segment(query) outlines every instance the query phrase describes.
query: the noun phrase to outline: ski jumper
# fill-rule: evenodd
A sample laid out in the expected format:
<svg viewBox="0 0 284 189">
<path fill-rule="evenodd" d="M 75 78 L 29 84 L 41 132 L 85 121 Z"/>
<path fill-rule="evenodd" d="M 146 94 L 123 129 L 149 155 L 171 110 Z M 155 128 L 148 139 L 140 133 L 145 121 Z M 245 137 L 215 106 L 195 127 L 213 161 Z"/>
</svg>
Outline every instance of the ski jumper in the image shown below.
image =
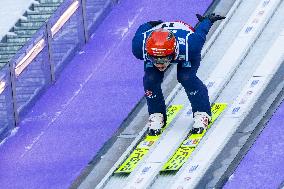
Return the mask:
<svg viewBox="0 0 284 189">
<path fill-rule="evenodd" d="M 147 54 L 145 50 L 145 41 L 152 31 L 157 29 L 162 28 L 172 31 L 177 41 L 176 57 L 174 59 L 170 64 L 177 64 L 177 80 L 181 83 L 185 90 L 192 107 L 193 113 L 197 112 L 205 112 L 211 117 L 211 111 L 207 88 L 197 76 L 197 71 L 200 65 L 202 48 L 206 40 L 206 36 L 212 25 L 211 21 L 208 19 L 204 19 L 196 28 L 195 30 L 185 23 L 181 22 L 165 22 L 153 27 L 148 23 L 143 24 L 138 28 L 132 41 L 132 51 L 135 57 L 144 61 L 144 75 L 143 80 L 145 95 L 147 102 L 149 114 L 158 113 L 162 113 L 166 120 L 166 107 L 164 98 L 161 87 L 164 75 L 164 71 L 159 71 L 147 57 Z"/>
</svg>

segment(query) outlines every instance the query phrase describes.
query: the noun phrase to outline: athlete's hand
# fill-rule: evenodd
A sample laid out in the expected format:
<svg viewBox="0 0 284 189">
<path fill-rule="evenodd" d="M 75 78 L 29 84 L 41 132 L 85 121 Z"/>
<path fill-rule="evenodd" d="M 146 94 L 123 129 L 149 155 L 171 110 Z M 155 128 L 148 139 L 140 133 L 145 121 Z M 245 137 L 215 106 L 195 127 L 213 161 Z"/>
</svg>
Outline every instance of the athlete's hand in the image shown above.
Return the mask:
<svg viewBox="0 0 284 189">
<path fill-rule="evenodd" d="M 209 14 L 207 17 L 213 24 L 215 21 L 225 19 L 226 17 L 219 15 L 215 15 L 215 13 L 211 13 L 213 14 Z"/>
<path fill-rule="evenodd" d="M 201 22 L 205 19 L 205 17 L 201 16 L 203 15 L 197 14 L 196 15 L 196 16 L 200 23 Z"/>
<path fill-rule="evenodd" d="M 156 21 L 152 21 L 146 22 L 149 24 L 153 27 L 154 27 L 164 22 L 162 20 L 158 20 Z"/>
<path fill-rule="evenodd" d="M 196 14 L 197 19 L 201 22 L 206 18 L 208 18 L 211 22 L 212 23 L 216 22 L 217 20 L 221 20 L 226 18 L 226 17 L 219 15 L 214 14 L 216 13 L 212 13 L 204 17 L 199 14 Z"/>
</svg>

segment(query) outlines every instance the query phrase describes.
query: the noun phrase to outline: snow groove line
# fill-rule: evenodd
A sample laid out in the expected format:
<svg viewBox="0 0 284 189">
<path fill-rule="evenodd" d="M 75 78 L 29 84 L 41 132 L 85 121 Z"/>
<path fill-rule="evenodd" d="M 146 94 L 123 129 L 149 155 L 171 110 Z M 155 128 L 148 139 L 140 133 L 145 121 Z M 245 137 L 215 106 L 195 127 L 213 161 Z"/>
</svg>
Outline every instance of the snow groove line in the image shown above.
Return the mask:
<svg viewBox="0 0 284 189">
<path fill-rule="evenodd" d="M 255 15 L 259 15 L 259 10 L 263 8 L 264 1 L 260 2 L 259 6 L 255 10 L 251 17 L 243 28 L 239 33 L 237 37 L 224 56 L 221 61 L 213 72 L 222 79 L 218 86 L 210 89 L 214 90 L 213 97 L 214 101 L 221 92 L 224 87 L 225 87 L 226 83 L 230 81 L 236 70 L 246 56 L 249 50 L 253 45 L 258 38 L 262 30 L 269 20 L 272 14 L 270 14 L 276 7 L 280 0 L 270 1 L 267 8 L 270 11 L 265 13 L 260 22 L 254 24 L 254 29 L 247 30 L 251 23 L 251 20 L 255 19 Z M 169 145 L 162 144 L 165 138 L 173 142 L 177 142 L 180 138 L 176 137 L 175 141 L 172 137 L 180 135 L 170 135 L 172 129 L 162 136 L 164 136 L 155 150 L 152 150 L 152 156 L 148 156 L 144 158 L 144 164 L 139 169 L 134 171 L 130 176 L 127 188 L 145 188 L 149 187 L 156 177 L 162 165 L 165 158 L 171 150 L 169 150 Z M 159 159 L 160 150 L 164 150 L 163 155 L 165 156 Z M 181 116 L 177 120 L 179 123 L 179 119 L 186 118 Z M 156 154 L 158 158 L 154 158 Z M 232 52 L 239 52 L 237 54 Z M 225 74 L 223 73 L 225 68 Z M 179 125 L 175 126 L 179 128 Z M 167 137 L 168 134 L 171 137 Z M 152 164 L 155 162 L 157 164 Z M 147 171 L 145 174 L 145 169 Z M 219 71 L 222 70 L 222 72 Z M 142 162 L 139 163 L 142 164 Z"/>
</svg>

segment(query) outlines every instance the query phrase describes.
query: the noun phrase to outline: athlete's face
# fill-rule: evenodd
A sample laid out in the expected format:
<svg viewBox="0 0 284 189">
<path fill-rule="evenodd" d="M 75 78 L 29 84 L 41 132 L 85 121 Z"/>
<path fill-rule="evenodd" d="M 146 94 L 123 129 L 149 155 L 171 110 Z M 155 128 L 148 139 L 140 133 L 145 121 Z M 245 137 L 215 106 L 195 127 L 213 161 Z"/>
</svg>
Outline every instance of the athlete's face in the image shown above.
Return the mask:
<svg viewBox="0 0 284 189">
<path fill-rule="evenodd" d="M 160 71 L 165 71 L 167 67 L 168 67 L 171 62 L 173 58 L 173 55 L 168 56 L 160 57 L 148 56 L 149 60 L 153 62 L 153 63 L 159 70 Z"/>
<path fill-rule="evenodd" d="M 164 64 L 158 63 L 153 64 L 158 68 L 159 71 L 165 71 L 168 66 L 169 66 L 169 63 L 162 63 Z"/>
</svg>

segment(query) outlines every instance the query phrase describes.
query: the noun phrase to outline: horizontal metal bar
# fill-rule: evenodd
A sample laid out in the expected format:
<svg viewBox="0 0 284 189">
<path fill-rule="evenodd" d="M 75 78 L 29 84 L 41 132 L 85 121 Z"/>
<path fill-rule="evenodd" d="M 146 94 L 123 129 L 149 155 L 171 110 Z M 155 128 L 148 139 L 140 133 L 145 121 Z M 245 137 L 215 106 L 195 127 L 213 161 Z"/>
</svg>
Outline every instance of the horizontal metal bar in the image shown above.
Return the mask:
<svg viewBox="0 0 284 189">
<path fill-rule="evenodd" d="M 23 71 L 36 57 L 42 50 L 45 47 L 46 43 L 45 45 L 45 41 L 46 40 L 42 39 L 26 54 L 26 56 L 16 65 L 15 70 L 15 74 L 17 78 Z"/>
<path fill-rule="evenodd" d="M 0 81 L 0 93 L 1 95 L 4 90 L 5 90 L 6 86 L 6 82 L 2 81 Z"/>
<path fill-rule="evenodd" d="M 56 23 L 52 26 L 51 31 L 52 39 L 54 36 L 63 26 L 75 12 L 78 8 L 79 6 L 79 1 L 76 1 L 72 3 L 69 7 L 60 17 Z"/>
</svg>

